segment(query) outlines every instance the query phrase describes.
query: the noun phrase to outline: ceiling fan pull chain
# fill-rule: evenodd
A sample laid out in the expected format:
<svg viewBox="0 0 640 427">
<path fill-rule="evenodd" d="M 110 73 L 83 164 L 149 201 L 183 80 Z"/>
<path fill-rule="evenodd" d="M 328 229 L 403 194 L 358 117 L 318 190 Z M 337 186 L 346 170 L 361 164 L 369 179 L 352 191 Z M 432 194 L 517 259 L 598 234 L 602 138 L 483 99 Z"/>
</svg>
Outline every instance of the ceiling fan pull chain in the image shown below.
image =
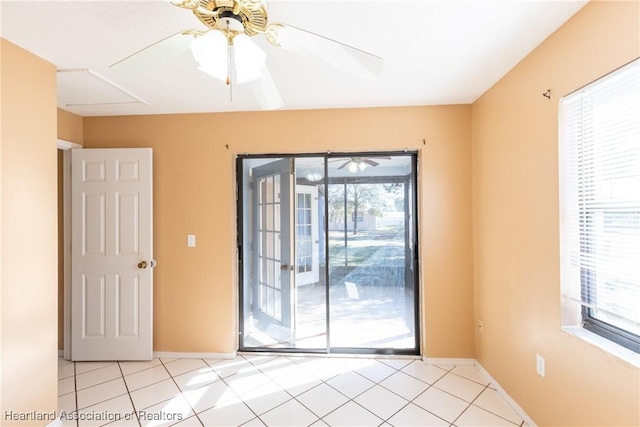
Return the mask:
<svg viewBox="0 0 640 427">
<path fill-rule="evenodd" d="M 227 84 L 229 87 L 229 100 L 231 103 L 233 99 L 232 95 L 233 91 L 233 86 L 232 81 L 233 83 L 232 74 L 232 70 L 233 50 L 233 46 L 232 41 L 230 38 L 228 46 L 227 69 Z"/>
<path fill-rule="evenodd" d="M 233 91 L 233 81 L 231 77 L 231 56 L 232 58 L 231 52 L 232 46 L 230 45 L 229 49 L 228 70 L 228 74 L 227 83 L 229 87 L 229 101 L 232 102 L 233 100 L 233 95 L 232 97 Z"/>
<path fill-rule="evenodd" d="M 226 83 L 229 87 L 229 102 L 232 102 L 233 98 L 232 75 L 233 46 L 233 37 L 230 32 L 229 23 L 229 18 L 226 21 L 226 32 L 225 34 L 227 38 L 227 76 Z"/>
</svg>

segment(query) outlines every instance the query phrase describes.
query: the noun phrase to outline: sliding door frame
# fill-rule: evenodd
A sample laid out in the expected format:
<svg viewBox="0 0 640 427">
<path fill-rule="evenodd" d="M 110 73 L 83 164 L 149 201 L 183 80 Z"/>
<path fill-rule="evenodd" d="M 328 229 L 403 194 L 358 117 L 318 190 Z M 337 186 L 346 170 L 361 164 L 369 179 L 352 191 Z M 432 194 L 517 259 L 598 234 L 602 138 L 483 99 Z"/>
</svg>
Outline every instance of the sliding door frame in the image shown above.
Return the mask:
<svg viewBox="0 0 640 427">
<path fill-rule="evenodd" d="M 261 353 L 305 353 L 328 354 L 373 354 L 396 355 L 419 355 L 421 351 L 421 326 L 420 282 L 419 235 L 418 178 L 418 151 L 395 151 L 319 153 L 255 154 L 243 154 L 236 157 L 237 233 L 236 240 L 238 275 L 239 350 L 244 352 Z M 411 158 L 411 172 L 405 181 L 405 205 L 409 196 L 413 202 L 406 208 L 411 218 L 405 219 L 405 241 L 410 238 L 413 243 L 411 249 L 405 245 L 405 253 L 411 256 L 411 265 L 405 260 L 405 287 L 410 280 L 413 291 L 414 326 L 414 336 L 415 348 L 406 349 L 351 347 L 331 347 L 331 326 L 329 281 L 330 277 L 329 258 L 329 242 L 328 187 L 331 182 L 329 175 L 329 160 L 333 158 L 374 157 L 378 156 L 405 156 Z M 325 194 L 323 225 L 324 229 L 324 258 L 326 262 L 324 270 L 325 294 L 326 348 L 309 348 L 245 347 L 243 343 L 245 332 L 245 317 L 248 306 L 244 295 L 245 285 L 244 243 L 245 223 L 243 161 L 251 159 L 305 158 L 304 157 L 324 158 L 324 174 L 322 184 Z M 393 181 L 400 182 L 399 177 L 393 177 Z M 364 177 L 363 182 L 368 180 Z"/>
</svg>

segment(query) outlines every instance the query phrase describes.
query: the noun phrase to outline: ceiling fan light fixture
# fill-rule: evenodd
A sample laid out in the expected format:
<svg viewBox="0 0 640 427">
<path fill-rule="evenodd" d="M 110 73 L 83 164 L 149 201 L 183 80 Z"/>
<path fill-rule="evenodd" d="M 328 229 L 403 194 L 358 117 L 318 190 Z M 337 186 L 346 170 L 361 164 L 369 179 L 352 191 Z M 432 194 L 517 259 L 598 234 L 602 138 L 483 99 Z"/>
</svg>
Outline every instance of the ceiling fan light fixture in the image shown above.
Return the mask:
<svg viewBox="0 0 640 427">
<path fill-rule="evenodd" d="M 266 55 L 262 49 L 246 34 L 242 33 L 235 36 L 233 40 L 233 53 L 236 78 L 238 84 L 254 80 L 262 77 L 266 62 Z"/>
<path fill-rule="evenodd" d="M 355 173 L 364 171 L 368 166 L 367 163 L 360 158 L 352 158 L 349 162 L 347 168 L 348 171 L 355 174 Z"/>
<path fill-rule="evenodd" d="M 228 76 L 227 58 L 228 42 L 226 37 L 220 30 L 211 30 L 205 34 L 194 39 L 190 46 L 194 58 L 199 64 L 199 70 L 220 80 L 226 81 Z"/>
<path fill-rule="evenodd" d="M 304 177 L 308 180 L 312 182 L 316 182 L 320 181 L 323 177 L 324 176 L 320 173 L 316 171 L 311 171 L 313 172 L 310 172 Z"/>
<path fill-rule="evenodd" d="M 242 32 L 237 32 L 238 24 L 242 29 L 242 24 L 234 18 L 227 18 L 223 28 L 210 30 L 203 35 L 195 38 L 190 46 L 194 58 L 199 64 L 199 70 L 229 84 L 232 71 L 234 83 L 244 83 L 261 78 L 266 64 L 266 54 L 249 36 Z M 233 70 L 229 69 L 229 54 L 231 50 Z"/>
</svg>

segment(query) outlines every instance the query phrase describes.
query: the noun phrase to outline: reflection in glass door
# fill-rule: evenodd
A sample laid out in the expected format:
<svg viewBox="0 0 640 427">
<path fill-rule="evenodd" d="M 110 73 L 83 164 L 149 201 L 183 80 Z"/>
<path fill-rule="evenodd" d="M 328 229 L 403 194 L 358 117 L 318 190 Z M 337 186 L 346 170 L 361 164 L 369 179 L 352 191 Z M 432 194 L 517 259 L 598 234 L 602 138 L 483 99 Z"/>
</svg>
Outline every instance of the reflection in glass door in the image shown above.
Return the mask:
<svg viewBox="0 0 640 427">
<path fill-rule="evenodd" d="M 297 256 L 296 257 L 296 286 L 302 286 L 319 282 L 319 232 L 320 224 L 318 221 L 318 186 L 306 185 L 296 185 L 296 234 L 295 243 Z"/>
<path fill-rule="evenodd" d="M 239 240 L 241 320 L 240 349 L 245 350 L 293 350 L 300 351 L 415 354 L 419 350 L 416 276 L 415 153 L 370 154 L 365 155 L 332 155 L 276 157 L 243 156 L 238 161 L 239 199 Z"/>
<path fill-rule="evenodd" d="M 291 324 L 289 312 L 283 316 L 282 293 L 282 276 L 276 271 L 283 266 L 282 257 L 282 225 L 283 219 L 280 214 L 282 202 L 280 198 L 280 175 L 276 173 L 265 176 L 258 176 L 257 190 L 258 221 L 257 234 L 258 248 L 256 260 L 256 268 L 259 273 L 257 290 L 258 312 L 278 321 L 287 326 Z"/>
</svg>

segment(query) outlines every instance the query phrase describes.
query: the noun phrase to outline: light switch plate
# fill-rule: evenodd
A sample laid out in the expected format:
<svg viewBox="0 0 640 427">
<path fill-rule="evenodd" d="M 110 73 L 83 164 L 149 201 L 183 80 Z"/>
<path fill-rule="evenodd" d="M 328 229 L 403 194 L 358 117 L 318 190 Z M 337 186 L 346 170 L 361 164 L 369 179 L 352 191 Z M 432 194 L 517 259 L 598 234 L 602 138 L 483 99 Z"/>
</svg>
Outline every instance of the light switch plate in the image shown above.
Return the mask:
<svg viewBox="0 0 640 427">
<path fill-rule="evenodd" d="M 544 378 L 545 376 L 545 359 L 541 356 L 537 354 L 536 357 L 536 370 L 538 374 L 539 375 Z"/>
</svg>

